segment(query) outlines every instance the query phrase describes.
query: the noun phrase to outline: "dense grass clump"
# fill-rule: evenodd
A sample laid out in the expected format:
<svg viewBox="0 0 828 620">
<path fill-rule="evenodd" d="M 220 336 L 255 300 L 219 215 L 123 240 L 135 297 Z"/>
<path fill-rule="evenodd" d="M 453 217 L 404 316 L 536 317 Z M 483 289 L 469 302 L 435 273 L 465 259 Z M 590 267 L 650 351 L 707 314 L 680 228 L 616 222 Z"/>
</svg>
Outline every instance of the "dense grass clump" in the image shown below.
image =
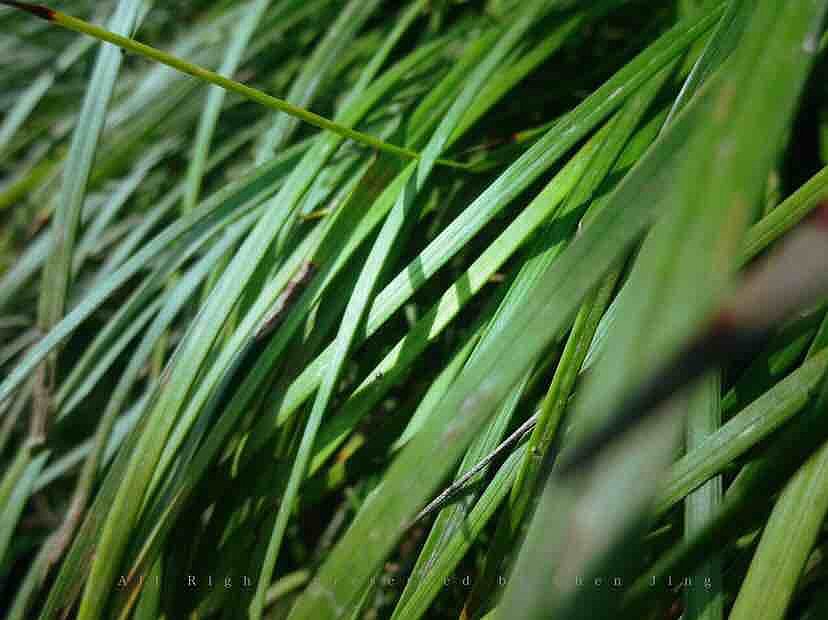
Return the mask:
<svg viewBox="0 0 828 620">
<path fill-rule="evenodd" d="M 0 234 L 0 607 L 7 618 L 439 619 L 816 619 L 828 612 L 825 520 L 828 507 L 828 127 L 825 1 L 681 0 L 657 3 L 628 0 L 265 0 L 162 3 L 145 0 L 74 0 L 47 6 L 1 1 Z"/>
</svg>

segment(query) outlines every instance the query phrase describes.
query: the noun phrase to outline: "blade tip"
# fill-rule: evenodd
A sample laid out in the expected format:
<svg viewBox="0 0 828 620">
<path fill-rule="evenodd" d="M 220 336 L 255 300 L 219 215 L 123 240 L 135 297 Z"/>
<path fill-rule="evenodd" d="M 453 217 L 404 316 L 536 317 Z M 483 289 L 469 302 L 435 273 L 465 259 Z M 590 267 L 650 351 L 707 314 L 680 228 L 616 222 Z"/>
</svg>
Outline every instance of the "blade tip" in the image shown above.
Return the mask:
<svg viewBox="0 0 828 620">
<path fill-rule="evenodd" d="M 0 0 L 0 4 L 28 12 L 47 21 L 53 21 L 56 12 L 44 6 L 40 5 L 12 0 Z"/>
</svg>

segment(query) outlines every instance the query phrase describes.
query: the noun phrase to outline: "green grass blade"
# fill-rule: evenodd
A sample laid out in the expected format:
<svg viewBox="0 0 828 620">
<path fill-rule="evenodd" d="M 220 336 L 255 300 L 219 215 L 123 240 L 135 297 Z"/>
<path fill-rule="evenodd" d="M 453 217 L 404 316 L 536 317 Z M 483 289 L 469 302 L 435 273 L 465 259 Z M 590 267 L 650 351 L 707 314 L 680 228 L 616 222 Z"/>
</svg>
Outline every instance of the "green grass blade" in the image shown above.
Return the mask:
<svg viewBox="0 0 828 620">
<path fill-rule="evenodd" d="M 563 119 L 506 171 L 432 242 L 378 294 L 364 326 L 365 336 L 371 336 L 432 276 L 499 212 L 541 174 L 560 159 L 566 151 L 616 109 L 645 82 L 682 52 L 714 22 L 709 18 L 680 27 L 664 36 L 602 86 L 596 93 Z M 439 315 L 450 319 L 469 297 L 464 291 L 476 292 L 549 213 L 549 209 L 570 190 L 572 181 L 561 177 L 559 185 L 547 187 L 545 196 L 532 203 L 541 213 L 523 213 L 514 225 L 515 231 L 504 232 L 501 238 L 509 241 L 511 248 L 504 249 L 502 243 L 493 244 L 439 302 Z M 290 387 L 280 408 L 277 420 L 283 422 L 311 395 L 318 385 L 330 354 L 329 349 L 315 359 Z M 578 175 L 573 161 L 567 168 L 572 168 L 568 174 Z M 526 231 L 516 238 L 520 227 Z"/>
<path fill-rule="evenodd" d="M 262 293 L 211 370 L 213 374 L 204 379 L 200 391 L 191 398 L 182 421 L 175 429 L 177 436 L 168 447 L 163 443 L 175 426 L 178 417 L 170 412 L 181 408 L 202 362 L 221 328 L 287 216 L 307 189 L 316 172 L 331 156 L 343 139 L 335 134 L 317 143 L 286 183 L 279 195 L 281 208 L 267 210 L 249 235 L 209 297 L 196 322 L 191 326 L 170 367 L 169 380 L 161 391 L 146 432 L 141 437 L 138 452 L 129 468 L 127 479 L 132 481 L 133 489 L 128 493 L 124 489 L 118 496 L 108 517 L 102 536 L 112 542 L 110 555 L 96 557 L 86 591 L 81 615 L 97 613 L 106 594 L 96 583 L 114 571 L 125 542 L 124 518 L 131 524 L 137 520 L 145 488 L 159 480 L 165 468 L 154 469 L 159 459 L 169 462 L 163 451 L 178 445 L 221 374 L 254 327 L 261 319 L 288 281 L 292 271 L 284 270 Z M 340 114 L 346 124 L 353 124 L 368 111 L 377 97 L 394 84 L 395 78 L 378 82 L 371 95 L 362 98 Z M 212 332 L 212 336 L 204 338 L 205 332 Z"/>
<path fill-rule="evenodd" d="M 668 121 L 668 124 L 674 117 L 690 100 L 698 90 L 715 72 L 736 48 L 745 26 L 752 10 L 752 3 L 747 0 L 734 0 L 726 4 L 725 10 L 718 25 L 708 41 L 702 54 L 696 62 L 681 91 L 674 102 Z"/>
<path fill-rule="evenodd" d="M 663 488 L 655 504 L 654 513 L 662 515 L 691 491 L 724 470 L 725 466 L 743 455 L 793 418 L 807 403 L 826 368 L 828 353 L 820 352 L 740 412 L 673 465 L 668 474 Z"/>
<path fill-rule="evenodd" d="M 53 244 L 43 275 L 39 312 L 39 326 L 46 332 L 63 318 L 69 292 L 82 211 L 95 154 L 123 57 L 119 50 L 111 46 L 104 46 L 100 50 L 69 150 L 68 160 L 64 167 L 59 207 L 55 211 L 52 226 Z M 37 405 L 41 412 L 33 421 L 32 433 L 45 434 L 49 421 L 49 393 L 53 389 L 56 361 L 53 357 L 44 370 L 43 384 L 38 391 L 46 394 Z M 143 0 L 122 0 L 112 18 L 110 26 L 118 32 L 127 34 L 135 28 L 144 4 Z"/>
<path fill-rule="evenodd" d="M 720 371 L 717 369 L 703 379 L 688 399 L 687 424 L 685 434 L 685 444 L 687 452 L 691 453 L 706 439 L 718 430 L 721 424 L 721 386 Z M 685 610 L 689 617 L 701 620 L 722 620 L 724 613 L 724 600 L 722 574 L 722 559 L 718 556 L 712 557 L 691 576 L 694 587 L 688 589 L 685 595 Z M 690 537 L 694 535 L 720 506 L 722 499 L 722 477 L 718 476 L 709 480 L 702 486 L 694 491 L 685 499 L 684 512 L 685 536 Z"/>
<path fill-rule="evenodd" d="M 319 115 L 209 70 L 167 53 L 71 16 L 52 10 L 49 16 L 50 21 L 61 26 L 112 44 L 126 50 L 171 67 L 179 71 L 247 98 L 265 107 L 288 114 L 307 123 L 380 151 L 386 152 L 410 159 L 416 159 L 419 155 L 414 151 L 390 144 L 364 133 L 355 130 L 343 124 L 331 121 Z M 439 164 L 457 167 L 463 165 L 440 159 Z"/>
<path fill-rule="evenodd" d="M 527 446 L 522 446 L 512 453 L 498 470 L 482 494 L 465 516 L 460 526 L 452 535 L 441 542 L 440 553 L 433 556 L 433 560 L 425 568 L 421 579 L 415 567 L 411 583 L 419 584 L 409 597 L 401 599 L 393 615 L 393 619 L 408 620 L 426 617 L 430 603 L 449 578 L 459 562 L 507 495 L 516 477 L 520 461 L 526 456 Z"/>
<path fill-rule="evenodd" d="M 769 518 L 745 579 L 742 584 L 730 615 L 731 619 L 759 618 L 771 620 L 784 618 L 809 556 L 816 541 L 828 509 L 828 448 L 823 447 L 804 464 L 783 490 Z M 825 318 L 809 353 L 809 358 L 828 344 L 828 318 Z M 809 510 L 801 510 L 806 505 Z"/>
<path fill-rule="evenodd" d="M 403 229 L 410 226 L 416 217 L 413 207 L 416 198 L 427 181 L 438 158 L 472 101 L 512 48 L 518 42 L 541 12 L 543 2 L 538 1 L 529 3 L 491 51 L 467 80 L 460 95 L 455 101 L 426 146 L 414 174 L 404 187 L 381 229 L 362 270 L 346 307 L 340 329 L 334 342 L 333 357 L 320 386 L 296 456 L 278 514 L 274 531 L 267 552 L 251 614 L 257 620 L 261 617 L 265 596 L 288 521 L 311 456 L 317 433 L 359 329 L 392 251 Z"/>
<path fill-rule="evenodd" d="M 49 456 L 48 452 L 33 447 L 28 442 L 20 450 L 12 465 L 6 472 L 0 484 L 0 497 L 3 501 L 4 510 L 0 519 L 0 577 L 6 578 L 10 569 L 8 553 L 10 543 L 18 526 L 18 522 L 36 481 Z"/>
<path fill-rule="evenodd" d="M 791 230 L 819 205 L 828 194 L 828 168 L 823 168 L 789 197 L 749 229 L 745 235 L 738 265 L 743 268 L 754 258 L 767 249 L 787 232 Z M 622 290 L 602 320 L 597 336 L 591 346 L 584 366 L 589 369 L 601 353 L 605 344 L 605 336 L 609 333 L 618 317 L 618 310 L 626 293 Z M 724 408 L 728 408 L 726 396 Z"/>
<path fill-rule="evenodd" d="M 103 278 L 87 296 L 31 350 L 0 385 L 0 402 L 6 400 L 10 395 L 51 351 L 73 333 L 76 328 L 116 290 L 184 235 L 223 213 L 227 215 L 252 204 L 259 204 L 263 198 L 272 195 L 274 183 L 278 188 L 286 167 L 292 167 L 294 153 L 281 160 L 277 160 L 258 169 L 243 179 L 224 188 L 190 214 L 180 219 L 155 237 L 114 272 Z"/>
<path fill-rule="evenodd" d="M 197 131 L 187 175 L 186 191 L 183 201 L 183 210 L 188 211 L 195 207 L 198 201 L 203 177 L 216 125 L 227 93 L 224 89 L 215 86 L 210 88 Z M 271 1 L 267 0 L 256 0 L 248 6 L 234 33 L 221 66 L 218 72 L 225 75 L 233 75 L 241 64 L 245 49 L 258 26 Z M 282 3 L 277 3 L 277 11 L 281 8 Z"/>
<path fill-rule="evenodd" d="M 828 435 L 824 414 L 828 392 L 827 374 L 823 373 L 816 391 L 817 395 L 794 423 L 783 429 L 768 448 L 744 467 L 728 489 L 720 509 L 710 521 L 692 537 L 684 540 L 659 558 L 645 575 L 636 580 L 625 594 L 624 605 L 631 618 L 657 595 L 649 585 L 654 578 L 657 582 L 672 574 L 683 574 L 699 565 L 713 552 L 720 549 L 725 542 L 731 542 L 755 521 L 757 502 L 763 502 L 780 490 L 801 465 L 820 450 Z"/>
<path fill-rule="evenodd" d="M 23 95 L 18 98 L 13 108 L 6 115 L 0 128 L 0 154 L 4 153 L 17 132 L 26 121 L 46 93 L 60 76 L 71 68 L 93 46 L 94 41 L 85 38 L 81 38 L 63 52 L 54 62 L 54 67 L 50 67 L 29 86 Z"/>
<path fill-rule="evenodd" d="M 300 108 L 309 108 L 317 92 L 334 66 L 338 58 L 349 45 L 358 32 L 374 11 L 378 3 L 377 0 L 351 0 L 342 9 L 338 17 L 305 63 L 286 97 L 287 101 Z M 277 113 L 274 118 L 272 127 L 265 133 L 256 155 L 256 163 L 262 163 L 271 157 L 286 144 L 298 126 L 298 118 L 282 113 Z"/>
<path fill-rule="evenodd" d="M 584 392 L 573 415 L 578 425 L 576 436 L 583 436 L 611 408 L 611 404 L 693 333 L 719 303 L 737 258 L 744 229 L 770 166 L 770 157 L 752 146 L 748 133 L 738 128 L 739 123 L 758 123 L 769 128 L 773 140 L 780 140 L 812 58 L 800 46 L 792 51 L 793 42 L 810 37 L 823 8 L 785 13 L 781 6 L 767 6 L 753 14 L 750 33 L 740 44 L 735 67 L 710 82 L 703 92 L 716 100 L 716 114 L 694 128 L 689 150 L 679 167 L 671 198 L 678 205 L 657 225 L 645 244 L 627 286 L 637 292 L 628 296 L 623 314 L 630 317 L 616 332 Z M 529 531 L 502 607 L 516 618 L 533 618 L 556 612 L 568 617 L 610 617 L 618 603 L 606 593 L 588 600 L 586 590 L 573 589 L 569 576 L 617 575 L 628 577 L 634 560 L 628 545 L 635 545 L 649 501 L 657 486 L 657 474 L 666 464 L 676 438 L 675 423 L 666 415 L 651 424 L 649 442 L 634 453 L 619 448 L 603 465 L 601 482 L 574 488 L 556 480 L 547 485 L 541 507 Z M 748 97 L 749 87 L 760 93 L 767 87 L 766 77 L 757 77 L 756 60 L 760 53 L 764 69 L 776 79 L 783 64 L 786 78 L 791 80 L 792 95 L 780 107 L 764 106 L 762 96 Z M 601 530 L 601 540 L 588 549 L 567 549 L 563 542 L 584 529 L 578 521 L 581 504 L 600 515 L 611 501 L 613 506 L 613 522 L 595 520 L 585 536 Z M 630 494 L 622 506 L 617 503 L 619 488 Z M 562 501 L 574 501 L 575 507 L 567 510 L 555 505 Z M 554 581 L 561 585 L 548 591 L 537 585 Z M 526 588 L 535 589 L 531 599 L 525 598 Z M 634 470 L 641 473 L 632 488 Z"/>
<path fill-rule="evenodd" d="M 338 617 L 393 545 L 400 533 L 402 525 L 414 516 L 434 487 L 469 444 L 476 430 L 549 340 L 561 329 L 575 312 L 580 301 L 652 220 L 655 200 L 641 200 L 643 190 L 665 182 L 664 170 L 685 143 L 693 116 L 682 115 L 668 132 L 617 189 L 610 204 L 560 257 L 556 265 L 547 272 L 515 320 L 502 331 L 497 347 L 494 342 L 476 362 L 467 368 L 443 400 L 435 415 L 435 422 L 418 434 L 393 463 L 382 483 L 381 492 L 373 495 L 306 591 L 293 612 L 297 619 L 308 613 L 320 617 Z M 336 575 L 348 574 L 352 577 L 347 584 L 337 582 Z M 423 472 L 420 465 L 427 458 L 432 466 Z M 526 342 L 526 346 L 514 347 L 517 341 Z M 366 549 L 364 540 L 370 540 L 373 544 Z M 696 109 L 706 111 L 705 105 Z"/>
<path fill-rule="evenodd" d="M 823 1 L 684 0 L 651 6 L 637 1 L 449 0 L 203 0 L 171 6 L 140 2 L 133 26 L 119 35 L 103 24 L 131 0 L 66 0 L 59 8 L 0 0 L 0 180 L 0 451 L 6 458 L 0 491 L 11 507 L 0 519 L 0 565 L 10 619 L 115 618 L 488 618 L 655 618 L 680 612 L 689 617 L 821 617 L 828 494 L 824 493 L 827 301 L 779 319 L 749 358 L 720 363 L 721 395 L 710 378 L 688 387 L 601 454 L 598 466 L 563 479 L 555 469 L 627 391 L 706 326 L 739 279 L 754 283 L 817 233 L 828 191 L 825 144 L 824 62 L 808 66 L 828 48 Z M 70 151 L 74 136 L 86 132 L 96 145 L 83 185 L 62 312 L 47 331 L 37 329 L 47 292 L 65 171 L 81 163 Z M 122 59 L 95 137 L 80 122 L 83 97 L 92 95 L 96 50 L 118 48 Z M 50 419 L 47 444 L 32 452 L 26 438 Z M 797 297 L 795 266 L 775 274 Z M 823 250 L 815 246 L 800 267 L 814 269 Z M 687 452 L 677 451 L 687 413 Z M 192 574 L 198 587 L 175 586 Z M 794 507 L 813 499 L 815 511 Z"/>
<path fill-rule="evenodd" d="M 584 304 L 576 317 L 540 412 L 535 430 L 529 440 L 529 448 L 524 459 L 506 512 L 501 516 L 496 537 L 497 543 L 493 545 L 484 575 L 477 583 L 469 599 L 475 601 L 482 592 L 487 597 L 495 588 L 504 549 L 510 543 L 532 497 L 542 458 L 553 439 L 565 405 L 568 400 L 593 331 L 605 309 L 620 274 L 616 268 Z M 528 291 L 534 287 L 538 279 L 565 247 L 563 242 L 555 242 L 541 251 L 547 239 L 570 240 L 575 230 L 575 221 L 569 221 L 571 216 L 581 216 L 582 223 L 600 207 L 601 200 L 594 200 L 596 192 L 603 184 L 608 174 L 621 162 L 617 161 L 625 147 L 635 153 L 634 158 L 638 157 L 655 137 L 663 116 L 656 118 L 656 122 L 645 125 L 637 139 L 630 142 L 631 137 L 671 72 L 669 67 L 655 77 L 635 96 L 631 99 L 609 124 L 601 143 L 579 182 L 568 197 L 560 219 L 552 221 L 546 230 L 542 231 L 536 256 L 526 262 L 517 279 Z M 588 204 L 589 208 L 583 216 L 583 206 Z"/>
</svg>

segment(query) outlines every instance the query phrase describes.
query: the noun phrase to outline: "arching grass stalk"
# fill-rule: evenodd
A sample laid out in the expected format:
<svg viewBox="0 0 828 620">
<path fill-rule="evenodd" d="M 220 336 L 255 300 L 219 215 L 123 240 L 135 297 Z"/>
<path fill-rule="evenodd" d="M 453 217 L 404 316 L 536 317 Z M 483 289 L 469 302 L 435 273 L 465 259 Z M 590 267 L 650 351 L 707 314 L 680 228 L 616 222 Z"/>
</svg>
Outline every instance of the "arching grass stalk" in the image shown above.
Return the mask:
<svg viewBox="0 0 828 620">
<path fill-rule="evenodd" d="M 419 159 L 420 154 L 416 151 L 385 142 L 373 136 L 336 123 L 322 116 L 249 86 L 150 46 L 120 35 L 86 21 L 43 6 L 9 0 L 0 0 L 0 4 L 23 10 L 62 27 L 112 44 L 125 50 L 166 65 L 176 70 L 239 95 L 268 108 L 286 113 L 307 123 L 332 132 L 374 149 L 409 159 Z M 436 164 L 461 169 L 471 169 L 471 166 L 450 160 L 438 159 Z"/>
</svg>

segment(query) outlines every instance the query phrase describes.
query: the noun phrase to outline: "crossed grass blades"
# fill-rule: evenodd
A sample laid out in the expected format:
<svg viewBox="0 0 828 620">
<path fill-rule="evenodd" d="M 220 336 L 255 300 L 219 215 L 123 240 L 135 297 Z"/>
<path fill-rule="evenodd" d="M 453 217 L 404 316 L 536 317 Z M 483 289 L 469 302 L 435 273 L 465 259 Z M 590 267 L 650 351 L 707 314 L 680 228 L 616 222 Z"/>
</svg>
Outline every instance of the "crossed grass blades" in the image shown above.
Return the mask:
<svg viewBox="0 0 828 620">
<path fill-rule="evenodd" d="M 1 125 L 0 448 L 5 466 L 0 484 L 0 570 L 3 611 L 9 618 L 669 618 L 821 618 L 827 609 L 824 522 L 828 506 L 828 383 L 825 200 L 828 195 L 824 1 L 635 2 L 295 0 L 172 3 L 74 0 L 53 6 L 1 2 L 3 110 Z"/>
</svg>

